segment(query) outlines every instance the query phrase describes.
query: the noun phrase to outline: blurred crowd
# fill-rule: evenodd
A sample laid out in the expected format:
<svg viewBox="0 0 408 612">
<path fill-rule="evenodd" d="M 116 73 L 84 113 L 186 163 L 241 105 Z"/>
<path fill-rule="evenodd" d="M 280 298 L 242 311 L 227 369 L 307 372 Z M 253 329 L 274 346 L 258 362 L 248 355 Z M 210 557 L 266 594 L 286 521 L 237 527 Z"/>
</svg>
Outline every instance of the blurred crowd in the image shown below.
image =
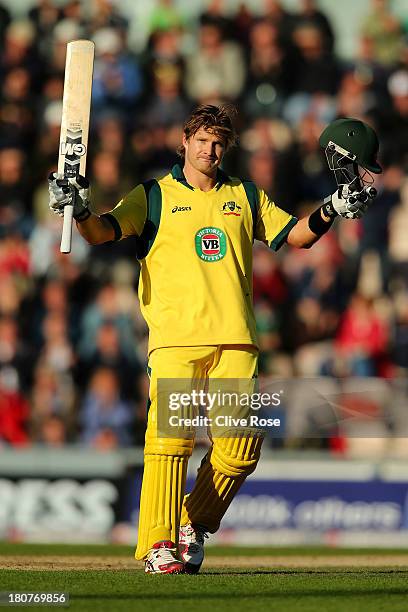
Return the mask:
<svg viewBox="0 0 408 612">
<path fill-rule="evenodd" d="M 88 174 L 92 187 L 92 207 L 97 214 L 109 211 L 136 183 L 166 172 L 178 160 L 176 150 L 181 140 L 183 120 L 197 103 L 231 101 L 237 106 L 240 143 L 225 159 L 226 172 L 253 180 L 283 208 L 299 217 L 314 209 L 336 187 L 317 139 L 327 123 L 340 116 L 358 117 L 376 128 L 381 142 L 380 160 L 385 172 L 376 178 L 378 199 L 362 221 L 340 221 L 309 251 L 284 248 L 276 255 L 259 243 L 254 250 L 254 300 L 261 348 L 260 371 L 262 377 L 366 377 L 405 378 L 408 366 L 408 153 L 408 23 L 395 16 L 386 0 L 371 0 L 360 28 L 359 47 L 352 61 L 338 58 L 333 27 L 316 0 L 299 0 L 296 12 L 289 13 L 278 0 L 262 0 L 262 10 L 255 14 L 242 1 L 231 15 L 220 0 L 209 0 L 195 20 L 188 19 L 171 0 L 159 0 L 145 4 L 150 13 L 142 50 L 130 47 L 129 28 L 136 28 L 112 0 L 67 1 L 57 7 L 52 0 L 39 0 L 24 18 L 12 19 L 4 5 L 0 11 L 0 444 L 57 446 L 72 442 L 105 450 L 142 443 L 147 390 L 146 369 L 147 331 L 137 304 L 138 267 L 133 239 L 89 248 L 75 231 L 71 256 L 59 254 L 61 220 L 48 211 L 47 177 L 57 162 L 66 43 L 75 38 L 92 38 L 96 46 Z"/>
</svg>

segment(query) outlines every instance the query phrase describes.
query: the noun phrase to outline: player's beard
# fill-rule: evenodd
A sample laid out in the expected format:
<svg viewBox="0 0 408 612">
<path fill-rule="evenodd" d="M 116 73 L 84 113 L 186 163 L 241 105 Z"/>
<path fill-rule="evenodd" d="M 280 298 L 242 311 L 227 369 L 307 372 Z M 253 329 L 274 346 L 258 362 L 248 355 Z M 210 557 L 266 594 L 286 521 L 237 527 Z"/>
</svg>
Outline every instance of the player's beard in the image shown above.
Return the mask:
<svg viewBox="0 0 408 612">
<path fill-rule="evenodd" d="M 219 164 L 217 159 L 208 160 L 201 158 L 196 158 L 195 163 L 196 169 L 205 174 L 211 176 L 215 174 Z"/>
</svg>

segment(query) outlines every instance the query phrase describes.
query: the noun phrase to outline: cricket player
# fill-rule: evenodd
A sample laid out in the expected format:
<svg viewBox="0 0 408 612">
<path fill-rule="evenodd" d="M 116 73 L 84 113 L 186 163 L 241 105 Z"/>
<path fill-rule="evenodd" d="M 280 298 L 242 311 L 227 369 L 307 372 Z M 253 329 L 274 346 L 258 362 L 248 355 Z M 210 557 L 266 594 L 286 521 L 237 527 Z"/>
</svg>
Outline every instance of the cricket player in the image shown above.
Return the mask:
<svg viewBox="0 0 408 612">
<path fill-rule="evenodd" d="M 163 379 L 203 380 L 252 379 L 257 375 L 258 349 L 252 299 L 252 243 L 259 239 L 275 252 L 286 243 L 293 247 L 309 248 L 330 229 L 335 217 L 360 218 L 375 194 L 366 190 L 359 177 L 346 176 L 336 192 L 327 198 L 312 214 L 299 220 L 278 207 L 264 191 L 251 182 L 227 175 L 220 167 L 225 153 L 236 139 L 229 106 L 203 105 L 194 110 L 185 122 L 180 163 L 164 176 L 139 184 L 107 214 L 98 216 L 89 209 L 89 183 L 85 178 L 70 179 L 70 189 L 60 182 L 63 177 L 54 173 L 49 177 L 50 209 L 61 216 L 66 204 L 74 202 L 74 216 L 79 233 L 91 245 L 120 240 L 129 236 L 137 236 L 137 254 L 141 267 L 139 290 L 140 308 L 149 328 L 148 369 L 150 379 L 149 406 L 144 455 L 144 466 L 136 559 L 145 559 L 145 571 L 149 573 L 197 573 L 203 561 L 205 536 L 216 532 L 225 513 L 247 476 L 255 470 L 260 455 L 262 436 L 254 433 L 231 437 L 214 437 L 199 469 L 193 490 L 186 496 L 185 489 L 187 463 L 193 449 L 194 439 L 188 436 L 170 437 L 161 435 L 158 426 L 158 380 Z M 337 178 L 347 164 L 358 164 L 373 172 L 381 172 L 376 160 L 378 142 L 371 128 L 358 120 L 335 121 L 322 133 L 321 142 L 332 161 Z"/>
</svg>

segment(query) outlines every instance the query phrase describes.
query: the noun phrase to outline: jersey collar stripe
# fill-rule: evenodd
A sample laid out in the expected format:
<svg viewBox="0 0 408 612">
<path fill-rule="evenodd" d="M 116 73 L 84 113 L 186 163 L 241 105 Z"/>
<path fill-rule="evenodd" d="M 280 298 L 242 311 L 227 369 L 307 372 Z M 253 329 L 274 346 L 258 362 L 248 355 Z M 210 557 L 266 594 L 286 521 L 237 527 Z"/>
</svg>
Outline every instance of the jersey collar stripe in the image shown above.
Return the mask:
<svg viewBox="0 0 408 612">
<path fill-rule="evenodd" d="M 188 188 L 194 191 L 194 188 L 188 183 L 186 179 L 183 171 L 180 165 L 178 163 L 172 167 L 171 174 L 173 178 Z M 219 190 L 222 185 L 230 181 L 230 177 L 226 173 L 219 168 L 217 171 L 217 182 L 216 189 Z"/>
</svg>

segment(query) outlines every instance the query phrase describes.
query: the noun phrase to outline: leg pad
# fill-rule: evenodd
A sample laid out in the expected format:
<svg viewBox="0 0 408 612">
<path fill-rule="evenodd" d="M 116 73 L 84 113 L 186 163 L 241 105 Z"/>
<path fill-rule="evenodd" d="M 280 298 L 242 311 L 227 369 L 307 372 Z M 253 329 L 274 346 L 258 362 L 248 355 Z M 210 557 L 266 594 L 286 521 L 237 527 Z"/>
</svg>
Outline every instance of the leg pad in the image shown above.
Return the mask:
<svg viewBox="0 0 408 612">
<path fill-rule="evenodd" d="M 212 449 L 207 454 L 198 471 L 196 482 L 192 492 L 184 498 L 181 520 L 182 525 L 190 523 L 203 526 L 211 533 L 217 532 L 221 520 L 237 492 L 248 475 L 254 471 L 258 462 L 263 439 L 257 436 L 245 438 L 214 438 Z"/>
</svg>

